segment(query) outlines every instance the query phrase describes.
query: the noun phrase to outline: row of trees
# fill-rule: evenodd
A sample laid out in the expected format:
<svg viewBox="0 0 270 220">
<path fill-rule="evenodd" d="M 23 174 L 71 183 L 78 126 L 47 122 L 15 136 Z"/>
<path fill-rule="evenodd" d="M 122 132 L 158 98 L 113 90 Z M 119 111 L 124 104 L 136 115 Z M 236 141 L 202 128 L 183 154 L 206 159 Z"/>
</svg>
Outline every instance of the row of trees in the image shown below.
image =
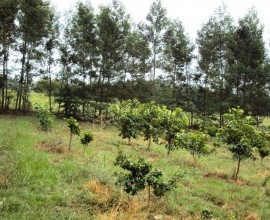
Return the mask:
<svg viewBox="0 0 270 220">
<path fill-rule="evenodd" d="M 183 112 L 181 108 L 169 109 L 164 106 L 159 106 L 154 102 L 142 104 L 134 100 L 111 105 L 110 111 L 120 132 L 119 136 L 129 139 L 129 145 L 131 138 L 135 138 L 142 137 L 149 142 L 148 147 L 150 151 L 150 144 L 152 140 L 157 143 L 165 146 L 168 155 L 173 151 L 181 148 L 185 149 L 191 153 L 195 163 L 200 156 L 205 156 L 214 152 L 216 147 L 223 143 L 227 145 L 237 162 L 237 166 L 234 176 L 237 180 L 241 162 L 246 159 L 255 159 L 257 154 L 262 160 L 266 157 L 270 155 L 269 140 L 269 134 L 259 129 L 255 126 L 256 122 L 253 116 L 245 115 L 243 110 L 239 108 L 234 108 L 224 115 L 224 127 L 219 129 L 212 141 L 214 146 L 210 146 L 210 137 L 206 129 L 202 128 L 198 131 L 188 129 L 188 120 L 187 113 Z"/>
<path fill-rule="evenodd" d="M 1 110 L 8 110 L 13 102 L 15 110 L 30 110 L 29 93 L 33 86 L 33 77 L 39 76 L 38 90 L 45 85 L 49 100 L 50 109 L 52 109 L 52 95 L 56 96 L 59 106 L 59 110 L 64 110 L 65 116 L 76 115 L 79 110 L 84 117 L 92 104 L 110 102 L 116 98 L 121 100 L 136 98 L 144 102 L 154 100 L 161 104 L 172 105 L 177 105 L 189 112 L 193 113 L 197 112 L 206 116 L 219 111 L 221 127 L 223 122 L 223 114 L 231 107 L 241 106 L 245 111 L 252 111 L 255 115 L 268 114 L 270 101 L 268 88 L 269 82 L 269 64 L 265 44 L 263 40 L 263 28 L 255 10 L 251 9 L 236 25 L 224 6 L 219 7 L 198 32 L 196 43 L 191 41 L 186 33 L 183 25 L 178 19 L 172 20 L 167 17 L 167 13 L 160 0 L 154 0 L 145 21 L 138 24 L 133 24 L 123 5 L 118 0 L 113 0 L 111 5 L 101 6 L 99 12 L 95 13 L 90 3 L 77 2 L 76 9 L 66 14 L 62 20 L 46 0 L 1 0 L 0 5 L 0 44 L 1 52 L 0 61 L 3 68 L 0 80 L 1 96 Z"/>
</svg>

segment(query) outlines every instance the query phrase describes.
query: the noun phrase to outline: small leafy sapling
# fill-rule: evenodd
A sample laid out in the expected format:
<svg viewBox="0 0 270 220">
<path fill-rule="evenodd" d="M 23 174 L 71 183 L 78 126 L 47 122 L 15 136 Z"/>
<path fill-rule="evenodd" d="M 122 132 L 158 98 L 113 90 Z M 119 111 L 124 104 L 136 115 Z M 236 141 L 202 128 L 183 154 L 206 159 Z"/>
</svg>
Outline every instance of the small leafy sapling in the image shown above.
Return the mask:
<svg viewBox="0 0 270 220">
<path fill-rule="evenodd" d="M 208 209 L 203 209 L 201 214 L 202 216 L 202 220 L 214 220 L 214 215 L 213 211 L 212 211 Z"/>
<path fill-rule="evenodd" d="M 160 108 L 155 102 L 151 102 L 141 106 L 139 113 L 141 115 L 141 119 L 139 129 L 143 134 L 144 138 L 144 140 L 148 141 L 148 146 L 147 150 L 150 150 L 152 141 L 157 142 L 162 133 L 163 129 L 160 125 L 160 120 L 162 113 L 162 108 Z"/>
<path fill-rule="evenodd" d="M 128 139 L 128 143 L 130 146 L 131 142 L 131 138 L 132 138 L 136 139 L 139 135 L 139 125 L 140 121 L 138 111 L 138 106 L 141 104 L 136 100 L 129 100 L 121 103 L 115 104 L 110 106 L 110 110 L 111 112 L 114 116 L 114 120 L 113 120 L 116 124 L 120 132 L 119 135 L 120 136 L 124 139 Z"/>
<path fill-rule="evenodd" d="M 188 118 L 185 114 L 182 109 L 178 108 L 177 108 L 173 111 L 169 110 L 165 107 L 163 107 L 160 119 L 160 125 L 164 130 L 164 139 L 166 142 L 165 146 L 167 149 L 167 155 L 169 155 L 171 151 L 175 150 L 179 147 L 178 146 L 176 142 L 177 136 L 178 133 L 181 132 L 188 123 Z"/>
<path fill-rule="evenodd" d="M 80 129 L 78 121 L 75 118 L 71 117 L 68 119 L 66 119 L 66 121 L 68 124 L 69 130 L 70 128 L 70 133 L 69 148 L 68 147 L 69 151 L 71 150 L 71 146 L 73 134 L 78 135 L 79 137 L 80 133 Z"/>
<path fill-rule="evenodd" d="M 252 138 L 253 146 L 254 144 L 257 148 L 259 153 L 259 155 L 261 159 L 261 165 L 263 165 L 263 161 L 265 157 L 270 156 L 270 152 L 269 141 L 269 134 L 266 133 L 262 131 L 256 131 L 255 135 Z"/>
<path fill-rule="evenodd" d="M 136 110 L 124 114 L 119 117 L 118 121 L 120 133 L 119 135 L 124 139 L 126 138 L 128 139 L 128 143 L 130 146 L 131 142 L 131 138 L 137 138 L 139 135 L 139 122 L 138 117 L 136 113 Z"/>
<path fill-rule="evenodd" d="M 180 146 L 190 152 L 193 158 L 195 164 L 197 162 L 200 156 L 206 156 L 212 153 L 213 151 L 207 144 L 209 137 L 208 135 L 201 132 L 190 132 L 186 133 L 179 133 L 177 136 L 177 145 Z"/>
<path fill-rule="evenodd" d="M 86 148 L 90 142 L 94 139 L 94 134 L 93 136 L 92 132 L 88 131 L 89 132 L 84 132 L 80 138 L 81 143 L 84 145 L 84 150 L 83 155 L 85 154 Z"/>
<path fill-rule="evenodd" d="M 269 146 L 266 146 L 258 149 L 261 160 L 261 165 L 263 165 L 263 162 L 264 158 L 270 156 L 270 150 Z"/>
<path fill-rule="evenodd" d="M 229 148 L 233 155 L 233 158 L 237 160 L 236 170 L 234 175 L 234 179 L 237 180 L 240 169 L 241 162 L 246 159 L 255 159 L 255 152 L 257 148 L 258 143 L 262 141 L 263 139 L 257 131 L 253 125 L 256 123 L 255 119 L 251 116 L 245 116 L 243 110 L 238 108 L 233 108 L 226 114 L 224 114 L 224 127 L 220 131 L 218 135 L 224 143 L 228 144 Z"/>
<path fill-rule="evenodd" d="M 55 117 L 53 113 L 47 108 L 46 107 L 42 107 L 39 105 L 38 104 L 35 108 L 37 112 L 37 118 L 38 116 L 40 126 L 43 131 L 50 131 L 52 127 L 52 123 L 53 123 Z"/>
<path fill-rule="evenodd" d="M 125 155 L 120 151 L 114 164 L 129 172 L 129 173 L 119 175 L 118 181 L 123 187 L 125 192 L 132 195 L 135 195 L 146 188 L 148 189 L 148 207 L 150 201 L 151 187 L 153 190 L 154 195 L 158 197 L 162 197 L 165 193 L 171 190 L 176 187 L 176 184 L 179 178 L 177 174 L 167 182 L 162 179 L 163 175 L 162 171 L 153 168 L 151 164 L 146 161 L 145 159 L 141 158 L 136 162 L 132 161 Z"/>
</svg>

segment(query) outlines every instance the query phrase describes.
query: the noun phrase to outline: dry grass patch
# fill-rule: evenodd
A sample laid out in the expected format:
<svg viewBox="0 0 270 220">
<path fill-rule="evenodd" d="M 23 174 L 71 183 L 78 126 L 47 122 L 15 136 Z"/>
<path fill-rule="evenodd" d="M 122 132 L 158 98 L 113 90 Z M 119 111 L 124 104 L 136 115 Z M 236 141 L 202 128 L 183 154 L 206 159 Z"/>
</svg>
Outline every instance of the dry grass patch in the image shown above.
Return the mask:
<svg viewBox="0 0 270 220">
<path fill-rule="evenodd" d="M 87 191 L 88 189 L 91 193 L 91 196 L 95 198 L 99 203 L 103 203 L 107 204 L 111 199 L 112 193 L 113 195 L 113 191 L 112 187 L 109 186 L 97 181 L 91 180 L 84 184 L 84 187 Z"/>
<path fill-rule="evenodd" d="M 0 174 L 0 188 L 6 188 L 8 185 L 8 176 L 3 174 Z"/>
<path fill-rule="evenodd" d="M 167 220 L 174 220 L 175 218 L 167 215 L 161 214 L 165 204 L 163 200 L 152 198 L 150 208 L 147 204 L 146 192 L 143 192 L 136 196 L 131 196 L 123 192 L 112 187 L 97 181 L 91 180 L 84 184 L 84 189 L 91 192 L 90 193 L 91 200 L 95 201 L 96 209 L 95 214 L 97 219 L 102 220 L 126 220 L 145 219 L 160 220 L 158 219 Z"/>
<path fill-rule="evenodd" d="M 270 175 L 270 171 L 265 169 L 260 169 L 258 170 L 257 170 L 256 174 L 252 177 L 254 178 L 258 178 L 259 179 L 264 178 Z"/>
<path fill-rule="evenodd" d="M 67 149 L 63 146 L 62 146 L 61 142 L 56 143 L 53 141 L 48 141 L 47 140 L 39 142 L 37 148 L 41 150 L 45 150 L 44 151 L 53 153 L 62 154 L 67 152 Z"/>
<path fill-rule="evenodd" d="M 246 216 L 245 220 L 260 220 L 261 219 L 258 215 L 257 213 L 249 213 L 247 217 Z"/>
<path fill-rule="evenodd" d="M 215 170 L 212 172 L 208 172 L 204 174 L 205 179 L 206 178 L 211 177 L 215 177 L 219 179 L 229 180 L 227 179 L 229 179 L 229 175 L 223 172 L 225 171 L 221 170 Z"/>
</svg>

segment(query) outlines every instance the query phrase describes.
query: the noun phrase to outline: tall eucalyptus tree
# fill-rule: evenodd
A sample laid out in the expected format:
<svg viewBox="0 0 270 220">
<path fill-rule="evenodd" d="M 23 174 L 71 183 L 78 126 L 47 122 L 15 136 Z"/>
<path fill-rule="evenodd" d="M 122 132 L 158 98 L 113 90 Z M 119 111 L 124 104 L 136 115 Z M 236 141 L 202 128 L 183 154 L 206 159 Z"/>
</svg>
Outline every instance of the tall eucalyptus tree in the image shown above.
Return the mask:
<svg viewBox="0 0 270 220">
<path fill-rule="evenodd" d="M 228 75 L 229 65 L 229 60 L 231 53 L 229 46 L 232 36 L 233 31 L 232 18 L 228 13 L 224 5 L 219 7 L 213 16 L 211 16 L 208 22 L 202 26 L 201 30 L 198 33 L 198 37 L 197 41 L 199 49 L 199 59 L 198 61 L 200 69 L 203 73 L 205 78 L 204 81 L 204 89 L 205 93 L 204 98 L 204 115 L 206 116 L 209 110 L 215 111 L 219 111 L 219 115 L 220 127 L 222 126 L 223 116 L 224 112 L 227 107 L 226 95 L 225 94 L 226 80 Z M 207 91 L 212 91 L 218 94 L 216 98 L 218 101 L 218 109 L 215 104 L 212 109 L 208 109 L 208 96 Z"/>
<path fill-rule="evenodd" d="M 1 98 L 1 110 L 7 110 L 9 101 L 8 100 L 8 77 L 9 69 L 8 67 L 10 51 L 12 45 L 14 44 L 16 31 L 17 27 L 15 23 L 19 7 L 19 3 L 18 0 L 1 0 L 0 3 L 0 57 L 2 60 L 2 76 L 0 76 L 0 87 L 2 91 Z"/>
<path fill-rule="evenodd" d="M 144 25 L 145 35 L 147 36 L 148 40 L 150 43 L 151 50 L 151 54 L 152 58 L 151 57 L 152 69 L 153 77 L 155 80 L 156 74 L 156 68 L 160 68 L 161 56 L 163 48 L 163 36 L 167 23 L 168 19 L 167 18 L 167 13 L 166 9 L 162 6 L 161 1 L 162 0 L 156 0 L 151 4 L 150 9 L 150 11 L 146 18 L 146 22 Z"/>
<path fill-rule="evenodd" d="M 56 60 L 55 60 L 54 56 L 59 45 L 59 18 L 56 12 L 53 8 L 51 8 L 51 12 L 49 20 L 48 29 L 48 35 L 45 40 L 45 55 L 44 57 L 47 65 L 47 75 L 49 88 L 48 86 L 49 106 L 49 108 L 52 112 L 52 93 L 53 89 L 52 82 L 52 72 L 53 64 L 54 64 Z"/>
<path fill-rule="evenodd" d="M 163 69 L 171 75 L 168 76 L 172 79 L 173 91 L 172 98 L 176 103 L 180 100 L 177 100 L 184 97 L 179 97 L 179 90 L 176 88 L 179 88 L 181 81 L 185 82 L 186 92 L 184 99 L 188 101 L 189 97 L 190 75 L 188 69 L 193 57 L 192 53 L 194 49 L 194 45 L 190 41 L 185 32 L 184 28 L 182 24 L 179 20 L 175 20 L 170 23 L 164 35 L 164 41 L 165 47 L 164 45 L 163 64 Z"/>
<path fill-rule="evenodd" d="M 71 21 L 70 33 L 71 35 L 70 45 L 74 55 L 75 61 L 75 70 L 82 79 L 81 82 L 81 93 L 80 98 L 82 101 L 83 110 L 82 112 L 83 116 L 85 112 L 85 106 L 87 101 L 90 97 L 90 93 L 87 89 L 88 84 L 86 80 L 88 77 L 91 84 L 92 78 L 96 76 L 96 71 L 98 58 L 97 51 L 97 31 L 96 18 L 93 9 L 89 3 L 78 2 L 75 14 L 72 16 Z"/>
<path fill-rule="evenodd" d="M 230 78 L 232 84 L 235 92 L 235 101 L 236 105 L 240 105 L 245 111 L 251 111 L 255 114 L 265 114 L 264 108 L 267 106 L 267 96 L 266 85 L 269 84 L 270 76 L 267 70 L 269 65 L 266 62 L 266 53 L 265 44 L 263 38 L 263 27 L 254 8 L 253 8 L 242 18 L 239 20 L 238 25 L 235 29 L 234 34 L 234 43 L 232 47 L 233 55 L 233 59 L 235 70 L 234 74 Z"/>
<path fill-rule="evenodd" d="M 44 37 L 48 37 L 48 28 L 50 21 L 50 16 L 51 12 L 49 2 L 42 0 L 20 0 L 19 21 L 19 32 L 20 40 L 17 40 L 18 45 L 22 56 L 21 61 L 21 72 L 19 78 L 19 85 L 17 90 L 16 105 L 15 110 L 28 110 L 30 106 L 29 105 L 29 88 L 32 81 L 32 77 L 31 72 L 33 69 L 33 60 L 40 59 L 41 54 L 37 47 L 42 45 Z"/>
<path fill-rule="evenodd" d="M 124 73 L 124 60 L 125 56 L 124 56 L 126 44 L 126 39 L 129 34 L 130 30 L 130 20 L 129 15 L 126 14 L 124 7 L 120 2 L 114 0 L 112 6 L 103 6 L 100 8 L 100 12 L 97 17 L 98 33 L 99 38 L 98 41 L 98 51 L 100 59 L 99 62 L 99 77 L 97 87 L 98 101 L 108 101 L 112 96 L 112 92 L 110 88 L 112 82 L 114 82 L 122 78 Z"/>
</svg>

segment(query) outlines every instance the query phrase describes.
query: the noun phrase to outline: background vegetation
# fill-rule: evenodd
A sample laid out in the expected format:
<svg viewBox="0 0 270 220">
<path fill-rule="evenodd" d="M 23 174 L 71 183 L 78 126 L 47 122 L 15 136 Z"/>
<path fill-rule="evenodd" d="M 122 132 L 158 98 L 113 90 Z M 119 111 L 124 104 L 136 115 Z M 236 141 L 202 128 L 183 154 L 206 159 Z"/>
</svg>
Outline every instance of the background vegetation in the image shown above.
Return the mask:
<svg viewBox="0 0 270 220">
<path fill-rule="evenodd" d="M 49 109 L 67 116 L 75 116 L 87 119 L 95 117 L 96 111 L 100 117 L 102 111 L 106 111 L 107 104 L 118 100 L 137 99 L 143 102 L 155 101 L 160 104 L 180 107 L 191 115 L 199 115 L 207 117 L 215 113 L 219 114 L 219 125 L 222 126 L 224 113 L 230 108 L 239 106 L 246 112 L 252 112 L 254 116 L 269 115 L 269 59 L 266 45 L 263 39 L 264 30 L 255 10 L 251 8 L 245 16 L 237 21 L 233 20 L 225 6 L 220 6 L 198 32 L 196 42 L 191 42 L 181 22 L 176 19 L 168 19 L 166 9 L 162 5 L 160 0 L 153 1 L 146 19 L 138 24 L 134 24 L 131 17 L 125 12 L 125 8 L 120 1 L 114 0 L 110 5 L 102 5 L 98 12 L 94 12 L 91 3 L 78 2 L 74 9 L 61 18 L 49 2 L 42 0 L 2 0 L 0 4 L 1 17 L 0 22 L 0 62 L 2 66 L 1 70 L 0 85 L 1 94 L 0 101 L 0 111 L 5 112 L 13 109 L 17 111 L 28 111 L 34 108 L 29 99 L 33 90 L 47 95 Z M 192 116 L 189 124 L 193 123 Z"/>
</svg>

